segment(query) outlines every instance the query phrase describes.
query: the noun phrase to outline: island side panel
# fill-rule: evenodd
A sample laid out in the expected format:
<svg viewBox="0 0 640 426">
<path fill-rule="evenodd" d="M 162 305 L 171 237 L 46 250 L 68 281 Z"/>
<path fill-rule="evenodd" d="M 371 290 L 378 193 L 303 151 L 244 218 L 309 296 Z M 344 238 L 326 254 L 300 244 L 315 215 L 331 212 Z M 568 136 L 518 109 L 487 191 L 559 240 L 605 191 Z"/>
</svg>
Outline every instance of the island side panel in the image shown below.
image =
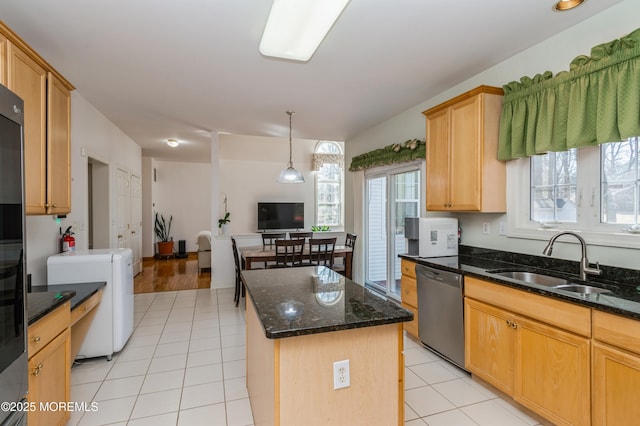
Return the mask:
<svg viewBox="0 0 640 426">
<path fill-rule="evenodd" d="M 340 424 L 403 425 L 403 402 L 404 396 L 402 356 L 402 324 L 390 324 L 280 339 L 280 425 L 284 426 Z M 333 362 L 348 359 L 350 363 L 350 387 L 337 390 L 333 390 Z"/>
<path fill-rule="evenodd" d="M 276 395 L 277 395 L 277 384 L 276 379 L 278 370 L 276 363 L 279 341 L 266 338 L 264 329 L 258 318 L 252 301 L 247 296 L 246 303 L 246 353 L 247 387 L 250 399 L 255 425 L 279 425 Z"/>
</svg>

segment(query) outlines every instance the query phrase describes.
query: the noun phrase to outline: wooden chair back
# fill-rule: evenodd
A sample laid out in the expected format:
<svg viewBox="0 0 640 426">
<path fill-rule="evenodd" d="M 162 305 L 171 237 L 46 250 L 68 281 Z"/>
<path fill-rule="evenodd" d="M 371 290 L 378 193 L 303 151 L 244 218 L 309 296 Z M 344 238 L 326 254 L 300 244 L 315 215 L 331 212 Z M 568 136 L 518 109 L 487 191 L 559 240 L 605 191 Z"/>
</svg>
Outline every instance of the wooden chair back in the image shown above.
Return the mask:
<svg viewBox="0 0 640 426">
<path fill-rule="evenodd" d="M 290 239 L 288 240 L 280 239 L 275 240 L 276 260 L 275 265 L 269 265 L 270 268 L 275 267 L 288 267 L 301 266 L 302 262 L 303 252 L 305 243 L 304 239 Z"/>
<path fill-rule="evenodd" d="M 327 238 L 315 239 L 313 238 L 309 240 L 309 263 L 312 265 L 322 265 L 331 268 L 333 264 L 334 254 L 336 242 L 336 238 Z"/>
<path fill-rule="evenodd" d="M 286 235 L 285 231 L 280 233 L 263 233 L 262 236 L 263 245 L 263 249 L 273 249 L 275 245 L 275 241 L 281 239 L 285 239 Z"/>
<path fill-rule="evenodd" d="M 297 239 L 301 238 L 305 239 L 305 243 L 309 243 L 309 239 L 313 238 L 313 232 L 289 232 L 289 238 L 292 239 Z"/>
</svg>

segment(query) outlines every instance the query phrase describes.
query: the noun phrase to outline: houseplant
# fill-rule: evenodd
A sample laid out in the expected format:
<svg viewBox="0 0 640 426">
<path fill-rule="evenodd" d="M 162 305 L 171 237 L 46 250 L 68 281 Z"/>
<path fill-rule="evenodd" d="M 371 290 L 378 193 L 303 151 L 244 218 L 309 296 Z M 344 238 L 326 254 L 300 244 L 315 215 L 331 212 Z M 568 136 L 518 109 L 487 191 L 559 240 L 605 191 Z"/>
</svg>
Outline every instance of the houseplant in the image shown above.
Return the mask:
<svg viewBox="0 0 640 426">
<path fill-rule="evenodd" d="M 224 217 L 219 219 L 218 221 L 218 225 L 221 230 L 222 230 L 223 234 L 227 234 L 227 224 L 230 223 L 230 212 L 226 211 Z"/>
<path fill-rule="evenodd" d="M 155 224 L 154 228 L 155 234 L 158 240 L 157 242 L 158 254 L 163 255 L 169 255 L 173 253 L 173 248 L 174 242 L 170 235 L 171 226 L 172 222 L 172 215 L 167 223 L 163 215 L 159 215 L 156 212 L 155 219 Z"/>
</svg>

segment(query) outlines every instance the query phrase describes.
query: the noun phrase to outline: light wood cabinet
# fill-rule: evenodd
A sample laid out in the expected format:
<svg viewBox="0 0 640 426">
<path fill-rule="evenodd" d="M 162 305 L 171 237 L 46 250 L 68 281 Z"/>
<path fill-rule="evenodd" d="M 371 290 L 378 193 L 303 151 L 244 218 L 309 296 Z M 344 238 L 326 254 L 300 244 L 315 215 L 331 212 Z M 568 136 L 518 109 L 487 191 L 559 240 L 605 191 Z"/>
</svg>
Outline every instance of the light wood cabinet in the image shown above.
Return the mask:
<svg viewBox="0 0 640 426">
<path fill-rule="evenodd" d="M 7 86 L 7 47 L 8 41 L 6 37 L 0 34 L 0 84 Z"/>
<path fill-rule="evenodd" d="M 558 425 L 587 425 L 591 423 L 590 402 L 590 340 L 591 310 L 585 308 L 472 278 L 465 277 L 465 366 L 473 374 L 497 387 L 523 405 Z"/>
<path fill-rule="evenodd" d="M 402 307 L 410 311 L 414 314 L 414 319 L 403 323 L 403 327 L 406 332 L 407 333 L 417 339 L 419 339 L 418 328 L 418 318 L 417 287 L 415 267 L 416 263 L 405 259 L 401 259 L 401 301 Z"/>
<path fill-rule="evenodd" d="M 66 302 L 51 313 L 29 326 L 28 331 L 28 338 L 29 342 L 28 351 L 29 360 L 28 401 L 36 404 L 36 409 L 28 412 L 28 422 L 29 426 L 38 425 L 62 425 L 66 423 L 70 415 L 68 411 L 61 409 L 56 409 L 55 404 L 47 409 L 41 409 L 40 403 L 50 402 L 54 403 L 70 401 L 70 387 L 71 351 L 69 326 L 70 312 L 70 303 Z"/>
<path fill-rule="evenodd" d="M 640 334 L 640 322 L 606 313 L 595 311 L 593 317 L 593 364 L 592 368 L 593 386 L 592 404 L 593 416 L 593 425 L 620 425 L 635 424 L 640 416 L 640 405 L 637 397 L 640 393 L 640 342 L 638 338 Z"/>
<path fill-rule="evenodd" d="M 457 211 L 506 212 L 506 164 L 497 160 L 497 147 L 503 90 L 497 87 L 481 86 L 424 112 L 427 124 L 426 133 L 427 149 L 426 160 L 426 209 L 432 211 Z"/>
<path fill-rule="evenodd" d="M 70 145 L 70 92 L 74 88 L 31 48 L 6 26 L 0 23 L 0 81 L 6 73 L 6 86 L 24 100 L 25 121 L 24 132 L 25 182 L 25 212 L 31 215 L 54 214 L 68 214 L 71 210 Z"/>
</svg>

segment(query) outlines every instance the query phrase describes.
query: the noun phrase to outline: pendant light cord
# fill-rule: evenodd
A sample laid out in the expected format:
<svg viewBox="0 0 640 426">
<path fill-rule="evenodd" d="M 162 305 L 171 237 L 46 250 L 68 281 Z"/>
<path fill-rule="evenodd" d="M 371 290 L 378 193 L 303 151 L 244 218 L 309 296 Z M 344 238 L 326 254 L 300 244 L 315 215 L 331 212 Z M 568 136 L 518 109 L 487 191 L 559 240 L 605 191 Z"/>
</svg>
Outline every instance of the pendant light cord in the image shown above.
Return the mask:
<svg viewBox="0 0 640 426">
<path fill-rule="evenodd" d="M 296 113 L 293 111 L 287 111 L 288 116 L 289 114 L 290 128 L 289 137 L 290 151 L 288 167 L 291 168 L 293 167 L 292 160 L 292 116 Z"/>
</svg>

